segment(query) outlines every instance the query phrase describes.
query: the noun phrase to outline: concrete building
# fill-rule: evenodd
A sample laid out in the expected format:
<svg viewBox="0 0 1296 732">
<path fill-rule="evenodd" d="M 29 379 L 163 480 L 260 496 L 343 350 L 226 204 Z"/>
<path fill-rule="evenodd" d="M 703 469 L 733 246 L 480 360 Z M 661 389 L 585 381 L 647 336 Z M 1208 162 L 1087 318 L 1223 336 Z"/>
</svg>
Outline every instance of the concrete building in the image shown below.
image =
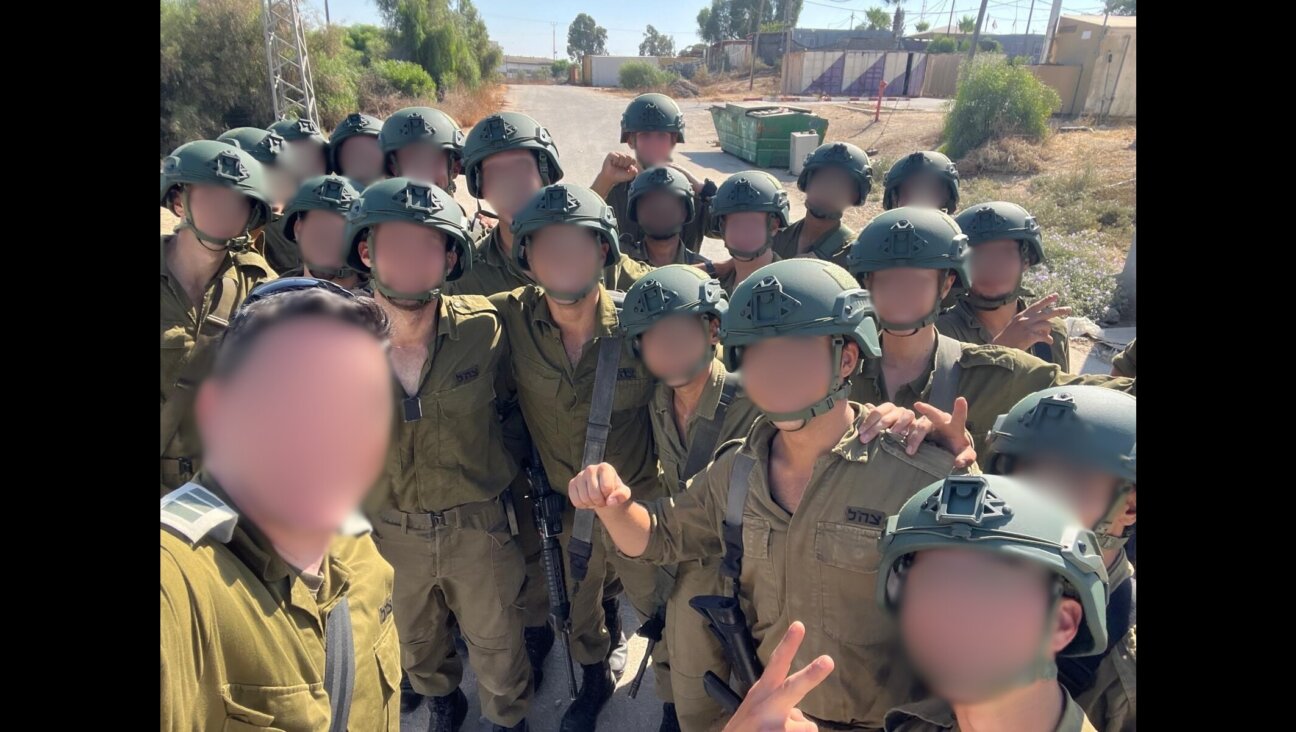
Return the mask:
<svg viewBox="0 0 1296 732">
<path fill-rule="evenodd" d="M 538 57 L 514 56 L 505 55 L 500 70 L 508 79 L 518 79 L 527 78 L 537 73 L 545 75 L 550 74 L 550 69 L 553 59 Z"/>
</svg>

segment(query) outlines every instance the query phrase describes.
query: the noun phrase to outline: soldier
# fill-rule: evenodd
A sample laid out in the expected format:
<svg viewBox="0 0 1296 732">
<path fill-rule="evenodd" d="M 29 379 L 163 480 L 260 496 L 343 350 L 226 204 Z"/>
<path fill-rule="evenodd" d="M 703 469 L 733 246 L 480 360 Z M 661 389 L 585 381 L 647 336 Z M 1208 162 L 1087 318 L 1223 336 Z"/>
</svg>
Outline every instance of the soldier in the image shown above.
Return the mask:
<svg viewBox="0 0 1296 732">
<path fill-rule="evenodd" d="M 347 213 L 360 194 L 347 178 L 335 175 L 326 175 L 307 179 L 284 212 L 283 223 L 284 236 L 301 249 L 303 266 L 281 273 L 285 277 L 312 277 L 331 281 L 347 290 L 356 290 L 367 285 L 368 277 L 348 264 L 349 244 L 345 238 Z"/>
<path fill-rule="evenodd" d="M 622 235 L 623 254 L 656 268 L 672 264 L 701 265 L 714 277 L 715 270 L 709 259 L 685 247 L 681 238 L 683 228 L 695 219 L 697 213 L 693 192 L 686 179 L 675 169 L 663 166 L 646 169 L 635 177 L 629 188 L 627 217 L 630 222 L 638 226 L 641 236 L 637 241 L 630 241 L 630 236 Z"/>
<path fill-rule="evenodd" d="M 737 374 L 729 374 L 715 354 L 721 317 L 728 303 L 720 284 L 693 267 L 677 264 L 654 270 L 630 287 L 620 320 L 622 330 L 641 355 L 648 370 L 658 379 L 652 398 L 650 415 L 664 494 L 682 496 L 688 479 L 709 464 L 718 445 L 744 437 L 759 412 L 740 392 Z M 667 604 L 662 641 L 654 648 L 654 662 L 669 655 L 669 687 L 675 703 L 663 712 L 664 721 L 678 713 L 678 726 L 687 732 L 706 732 L 724 717 L 724 711 L 706 695 L 702 680 L 708 670 L 725 680 L 731 672 L 722 647 L 702 618 L 687 605 L 692 596 L 721 594 L 724 590 L 719 573 L 718 555 L 679 563 Z M 631 212 L 635 205 L 632 189 Z"/>
<path fill-rule="evenodd" d="M 637 489 L 651 496 L 658 488 L 648 405 L 655 381 L 633 349 L 619 338 L 617 308 L 604 282 L 605 271 L 620 260 L 615 214 L 594 192 L 580 185 L 559 183 L 545 187 L 514 217 L 511 228 L 516 266 L 532 274 L 537 282 L 491 298 L 505 320 L 520 407 L 550 481 L 560 492 L 583 464 L 582 447 L 600 442 L 606 445 L 606 457 Z M 577 540 L 577 552 L 587 568 L 583 580 L 575 571 L 567 571 L 571 609 L 572 656 L 582 667 L 583 682 L 578 697 L 564 713 L 562 731 L 593 730 L 600 710 L 613 693 L 614 682 L 608 659 L 611 647 L 602 604 L 606 579 L 615 569 L 639 614 L 646 619 L 656 610 L 656 569 L 606 555 L 597 527 L 591 521 L 573 538 L 572 527 L 582 523 L 566 511 L 560 540 L 565 551 Z M 608 407 L 609 414 L 590 427 L 592 402 Z M 602 358 L 616 369 L 596 379 L 596 363 Z M 611 424 L 604 438 L 597 426 Z"/>
<path fill-rule="evenodd" d="M 1136 521 L 1136 397 L 1092 386 L 1068 386 L 1046 389 L 1026 397 L 996 421 L 989 438 L 989 453 L 985 461 L 988 472 L 1027 478 L 1071 504 L 1082 521 L 1094 531 L 1110 581 L 1106 618 L 1109 641 L 1096 655 L 1059 661 L 1060 680 L 1100 732 L 1133 732 L 1135 728 L 1136 636 L 1135 575 L 1125 550 Z"/>
<path fill-rule="evenodd" d="M 730 176 L 720 187 L 712 203 L 712 218 L 715 234 L 722 237 L 726 248 L 731 255 L 732 268 L 722 268 L 719 279 L 725 292 L 732 295 L 736 287 L 753 272 L 770 263 L 782 259 L 772 249 L 776 233 L 789 224 L 789 206 L 787 194 L 777 179 L 764 171 L 748 170 Z"/>
<path fill-rule="evenodd" d="M 495 296 L 536 282 L 515 255 L 514 217 L 542 187 L 558 182 L 563 176 L 558 150 L 547 130 L 531 117 L 517 112 L 501 112 L 477 122 L 464 141 L 463 162 L 469 195 L 488 201 L 501 221 L 477 245 L 475 266 L 459 279 L 449 284 L 449 293 Z M 548 621 L 539 532 L 534 524 L 532 506 L 525 481 L 521 479 L 512 489 L 523 549 L 527 558 L 528 580 L 523 600 L 526 626 L 525 636 L 536 688 L 541 685 L 543 661 L 555 638 Z M 649 268 L 622 256 L 604 270 L 604 281 L 612 288 L 624 291 Z M 504 403 L 503 408 L 507 434 L 514 438 L 514 454 L 521 460 L 530 460 L 525 429 L 515 404 Z M 612 666 L 618 675 L 623 671 L 627 652 L 620 628 L 615 597 L 619 590 L 609 596 L 606 614 L 618 640 Z"/>
<path fill-rule="evenodd" d="M 352 113 L 335 129 L 329 139 L 328 149 L 329 172 L 352 178 L 360 189 L 384 178 L 385 158 L 377 140 L 383 121 L 361 113 Z"/>
<path fill-rule="evenodd" d="M 511 529 L 506 491 L 519 469 L 504 444 L 494 396 L 507 384 L 507 345 L 496 309 L 481 296 L 442 296 L 441 286 L 472 266 L 471 245 L 460 210 L 448 193 L 430 184 L 398 176 L 368 186 L 347 216 L 351 267 L 370 274 L 375 298 L 392 322 L 392 363 L 400 389 L 394 394 L 402 417 L 385 472 L 367 506 L 379 550 L 397 572 L 394 612 L 400 635 L 404 668 L 414 692 L 430 698 L 430 730 L 452 732 L 462 725 L 469 703 L 459 687 L 462 672 L 447 618 L 453 613 L 469 650 L 468 659 L 477 675 L 481 710 L 496 730 L 526 730 L 525 716 L 531 693 L 529 671 L 522 649 L 522 617 L 517 605 L 525 575 L 524 558 Z M 491 581 L 483 582 L 483 561 Z"/>
<path fill-rule="evenodd" d="M 206 463 L 192 481 L 162 497 L 160 541 L 161 729 L 172 731 L 231 729 L 334 730 L 349 729 L 400 731 L 396 690 L 400 673 L 397 635 L 392 618 L 392 569 L 379 555 L 357 508 L 379 474 L 391 435 L 390 368 L 386 350 L 387 320 L 374 301 L 314 279 L 282 279 L 255 289 L 227 329 L 209 379 L 200 388 L 195 409 L 206 449 Z"/>
<path fill-rule="evenodd" d="M 877 335 L 867 293 L 857 288 L 845 271 L 825 261 L 797 258 L 762 267 L 738 287 L 723 318 L 722 338 L 728 368 L 742 367 L 744 390 L 762 414 L 744 440 L 728 443 L 682 495 L 644 502 L 630 500 L 637 488 L 624 484 L 621 469 L 605 463 L 586 467 L 571 482 L 568 493 L 575 507 L 594 509 L 620 552 L 646 562 L 675 563 L 718 555 L 725 548 L 722 572 L 734 581 L 733 595 L 716 599 L 738 603 L 757 656 L 747 667 L 766 662 L 795 614 L 807 619 L 806 653 L 833 651 L 842 672 L 806 699 L 804 712 L 818 721 L 853 728 L 880 727 L 885 710 L 910 699 L 911 676 L 884 651 L 894 634 L 882 612 L 870 601 L 879 557 L 876 543 L 887 514 L 896 511 L 909 496 L 952 470 L 955 456 L 931 444 L 923 444 L 912 457 L 892 432 L 863 445 L 858 437 L 869 408 L 845 399 L 860 359 L 878 355 Z M 946 423 L 947 443 L 967 441 L 960 425 Z"/>
<path fill-rule="evenodd" d="M 684 142 L 685 121 L 678 104 L 668 96 L 654 93 L 640 95 L 630 102 L 622 115 L 620 140 L 634 153 L 608 152 L 600 172 L 590 187 L 613 208 L 623 239 L 622 246 L 642 239 L 641 226 L 630 217 L 629 185 L 640 172 L 652 167 L 670 166 L 686 178 L 693 198 L 694 218 L 683 227 L 680 237 L 686 248 L 694 252 L 698 251 L 707 232 L 708 207 L 717 187 L 710 181 L 700 181 L 682 168 L 672 165 L 672 154 L 676 145 Z"/>
<path fill-rule="evenodd" d="M 1136 378 L 1136 354 L 1135 347 L 1136 339 L 1131 339 L 1128 345 L 1118 354 L 1112 360 L 1112 368 L 1111 375 L 1116 376 L 1120 376 L 1132 378 Z"/>
<path fill-rule="evenodd" d="M 977 454 L 984 455 L 984 436 L 996 418 L 1027 394 L 1055 385 L 1096 384 L 1124 391 L 1132 391 L 1135 381 L 1107 376 L 1065 374 L 1059 367 L 1019 350 L 992 345 L 972 345 L 938 334 L 934 324 L 941 310 L 941 303 L 953 286 L 966 287 L 969 282 L 966 239 L 951 216 L 931 208 L 904 207 L 883 212 L 866 226 L 852 246 L 848 259 L 850 271 L 871 294 L 881 332 L 881 358 L 866 362 L 852 389 L 852 399 L 869 403 L 889 402 L 923 412 L 920 402 L 950 413 L 955 397 L 964 396 L 968 403 L 967 425 L 975 439 Z"/>
<path fill-rule="evenodd" d="M 959 176 L 956 166 L 946 155 L 932 151 L 921 151 L 912 153 L 893 164 L 886 174 L 884 185 L 883 208 L 888 210 L 903 206 L 912 206 L 936 208 L 952 216 L 957 210 L 959 199 Z"/>
<path fill-rule="evenodd" d="M 269 130 L 281 136 L 293 154 L 289 157 L 299 182 L 312 177 L 328 174 L 328 141 L 321 133 L 315 121 L 308 118 L 279 120 L 270 126 Z"/>
<path fill-rule="evenodd" d="M 165 494 L 194 477 L 202 449 L 190 414 L 193 394 L 210 366 L 212 340 L 222 333 L 237 307 L 254 286 L 275 278 L 275 273 L 261 256 L 250 249 L 253 232 L 270 218 L 270 196 L 262 165 L 243 150 L 215 141 L 194 141 L 181 146 L 162 162 L 160 206 L 182 219 L 174 234 L 161 236 L 161 493 Z"/>
<path fill-rule="evenodd" d="M 872 171 L 868 157 L 861 148 L 849 143 L 838 142 L 821 145 L 808 155 L 797 181 L 798 188 L 806 194 L 806 217 L 777 233 L 774 243 L 774 252 L 784 259 L 807 256 L 831 261 L 845 269 L 846 255 L 856 234 L 841 221 L 847 207 L 864 205 L 872 184 Z"/>
<path fill-rule="evenodd" d="M 288 162 L 288 149 L 283 138 L 275 133 L 256 128 L 242 127 L 232 129 L 219 136 L 216 140 L 238 146 L 262 164 L 270 189 L 272 218 L 257 234 L 252 246 L 264 256 L 276 272 L 286 271 L 300 265 L 300 253 L 297 246 L 285 237 L 281 224 L 283 208 L 296 192 L 295 174 Z"/>
<path fill-rule="evenodd" d="M 430 107 L 408 107 L 395 112 L 383 122 L 378 138 L 385 172 L 388 176 L 399 176 L 431 182 L 451 195 L 455 192 L 455 179 L 460 173 L 464 136 L 457 123 L 443 112 Z"/>
<path fill-rule="evenodd" d="M 1034 295 L 1022 282 L 1029 267 L 1044 263 L 1040 229 L 1033 216 L 1020 206 L 1006 202 L 992 202 L 967 208 L 955 219 L 961 231 L 968 237 L 971 286 L 967 291 L 952 293 L 955 300 L 953 307 L 940 315 L 936 324 L 940 333 L 965 343 L 1002 345 L 1028 352 L 1069 372 L 1069 342 L 1063 319 L 1071 313 L 1071 308 L 1055 306 L 1059 296 L 1052 294 L 1031 305 L 1026 300 Z"/>
</svg>

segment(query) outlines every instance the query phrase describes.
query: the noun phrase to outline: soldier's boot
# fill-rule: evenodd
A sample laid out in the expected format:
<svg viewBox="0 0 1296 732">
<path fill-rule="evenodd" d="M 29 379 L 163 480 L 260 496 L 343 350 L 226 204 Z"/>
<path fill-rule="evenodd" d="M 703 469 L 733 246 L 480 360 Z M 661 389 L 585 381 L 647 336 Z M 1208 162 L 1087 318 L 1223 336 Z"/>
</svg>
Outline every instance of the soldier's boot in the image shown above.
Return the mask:
<svg viewBox="0 0 1296 732">
<path fill-rule="evenodd" d="M 529 732 L 529 728 L 526 720 L 523 719 L 515 725 L 510 727 L 506 727 L 502 725 L 496 724 L 492 724 L 492 732 Z"/>
<path fill-rule="evenodd" d="M 456 689 L 454 693 L 445 696 L 429 698 L 429 704 L 430 716 L 428 732 L 458 732 L 464 721 L 468 710 L 468 702 L 464 693 L 460 689 Z"/>
<path fill-rule="evenodd" d="M 598 664 L 582 665 L 582 681 L 579 694 L 563 715 L 560 728 L 561 732 L 594 732 L 596 728 L 596 720 L 602 708 L 611 697 L 615 688 L 615 682 L 607 661 Z"/>
<path fill-rule="evenodd" d="M 617 597 L 604 598 L 602 605 L 605 616 L 605 624 L 611 639 L 611 645 L 608 658 L 609 665 L 616 680 L 620 681 L 625 671 L 628 659 L 628 642 L 622 628 L 619 601 Z"/>
<path fill-rule="evenodd" d="M 663 704 L 663 708 L 662 719 L 659 728 L 659 732 L 682 732 L 677 717 L 675 705 L 669 702 Z"/>
<path fill-rule="evenodd" d="M 413 689 L 406 674 L 402 673 L 400 687 L 401 695 L 400 708 L 401 714 L 409 714 L 416 710 L 423 701 L 424 697 Z"/>
<path fill-rule="evenodd" d="M 533 689 L 539 690 L 543 679 L 543 668 L 544 662 L 555 641 L 555 633 L 551 625 L 547 624 L 543 626 L 524 627 L 524 643 L 533 674 Z"/>
</svg>

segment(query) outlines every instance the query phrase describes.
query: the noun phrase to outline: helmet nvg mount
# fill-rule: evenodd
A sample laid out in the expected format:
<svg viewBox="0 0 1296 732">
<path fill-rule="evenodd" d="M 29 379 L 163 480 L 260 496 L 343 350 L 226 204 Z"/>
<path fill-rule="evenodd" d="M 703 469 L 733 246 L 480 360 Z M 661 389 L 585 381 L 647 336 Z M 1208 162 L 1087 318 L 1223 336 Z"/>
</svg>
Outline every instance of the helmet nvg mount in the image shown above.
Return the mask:
<svg viewBox="0 0 1296 732">
<path fill-rule="evenodd" d="M 453 181 L 456 166 L 461 159 L 464 140 L 464 134 L 455 121 L 442 111 L 428 107 L 407 107 L 395 112 L 384 121 L 378 136 L 380 149 L 384 157 L 384 170 L 390 176 L 396 175 L 393 165 L 395 152 L 408 145 L 419 143 L 431 145 L 446 152 L 449 159 L 449 179 Z"/>
<path fill-rule="evenodd" d="M 528 253 L 531 237 L 540 230 L 553 224 L 568 224 L 589 229 L 595 234 L 597 239 L 608 247 L 602 267 L 610 267 L 617 263 L 621 256 L 618 244 L 617 222 L 614 212 L 597 193 L 581 185 L 564 183 L 546 186 L 534 195 L 514 218 L 511 228 L 514 239 L 513 255 L 519 267 L 529 270 Z M 559 300 L 576 302 L 595 289 L 603 278 L 601 267 L 587 286 L 580 291 L 564 292 L 545 287 L 546 293 Z"/>
<path fill-rule="evenodd" d="M 178 186 L 184 210 L 184 218 L 176 230 L 191 229 L 202 243 L 236 252 L 248 251 L 252 240 L 251 231 L 262 226 L 270 220 L 270 196 L 263 166 L 250 154 L 236 145 L 218 141 L 200 140 L 183 144 L 162 161 L 160 203 L 161 207 L 168 207 Z M 248 220 L 244 226 L 244 234 L 230 238 L 218 238 L 201 231 L 195 224 L 189 199 L 190 185 L 210 185 L 230 188 L 249 198 L 252 205 Z"/>
<path fill-rule="evenodd" d="M 563 176 L 557 148 L 547 129 L 530 116 L 515 112 L 501 112 L 482 119 L 476 124 L 467 135 L 462 149 L 463 165 L 470 195 L 479 199 L 483 197 L 481 178 L 483 161 L 494 154 L 514 149 L 529 150 L 536 159 L 543 186 L 559 182 Z"/>
<path fill-rule="evenodd" d="M 685 142 L 684 132 L 685 122 L 682 112 L 676 102 L 668 96 L 656 93 L 638 95 L 626 108 L 621 119 L 621 132 L 620 141 L 624 143 L 628 142 L 630 133 L 663 131 L 674 134 L 678 143 Z"/>
</svg>

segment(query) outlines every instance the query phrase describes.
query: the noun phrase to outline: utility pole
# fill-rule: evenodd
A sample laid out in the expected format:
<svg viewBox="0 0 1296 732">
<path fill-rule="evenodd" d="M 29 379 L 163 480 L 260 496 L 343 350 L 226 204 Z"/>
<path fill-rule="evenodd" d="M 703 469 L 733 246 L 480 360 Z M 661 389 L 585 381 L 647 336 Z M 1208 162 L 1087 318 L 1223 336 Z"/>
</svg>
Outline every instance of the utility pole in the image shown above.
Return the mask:
<svg viewBox="0 0 1296 732">
<path fill-rule="evenodd" d="M 552 38 L 553 45 L 552 56 L 556 61 L 556 22 L 551 22 Z"/>
<path fill-rule="evenodd" d="M 955 4 L 954 0 L 951 0 L 949 20 L 947 30 L 952 37 L 955 33 L 954 28 L 954 16 Z"/>
<path fill-rule="evenodd" d="M 793 34 L 790 19 L 790 10 L 791 4 L 790 0 L 783 0 L 784 6 L 784 17 L 785 35 L 780 77 L 781 76 L 780 88 L 782 83 L 782 79 L 786 79 L 786 69 L 788 61 L 788 56 L 792 51 L 792 40 Z"/>
<path fill-rule="evenodd" d="M 754 32 L 751 52 L 749 82 L 749 91 L 754 88 L 754 70 L 756 62 L 756 54 L 759 37 L 759 31 L 760 21 L 763 16 L 763 12 L 764 0 L 761 0 L 758 8 L 758 12 L 753 19 Z"/>
<path fill-rule="evenodd" d="M 328 0 L 324 0 L 325 11 L 326 15 L 326 26 L 331 25 L 329 10 Z"/>
<path fill-rule="evenodd" d="M 1054 0 L 1052 6 L 1048 23 L 1046 30 L 1044 44 L 1040 60 L 1041 64 L 1048 62 L 1049 54 L 1057 25 L 1062 3 L 1062 0 Z"/>
<path fill-rule="evenodd" d="M 977 21 L 970 46 L 968 57 L 969 63 L 973 60 L 979 41 L 981 30 L 981 25 L 983 21 L 987 6 L 989 0 L 981 0 Z"/>
<path fill-rule="evenodd" d="M 1028 18 L 1025 30 L 1028 39 L 1031 32 L 1031 20 L 1033 16 L 1033 8 L 1036 0 L 1031 0 L 1030 8 L 1028 14 Z M 1036 63 L 1043 63 L 1043 59 L 1036 59 Z"/>
<path fill-rule="evenodd" d="M 855 30 L 854 16 L 854 12 L 852 11 L 850 15 L 850 21 L 849 26 L 850 24 L 850 30 Z"/>
<path fill-rule="evenodd" d="M 297 0 L 261 0 L 263 35 L 266 51 L 273 111 L 276 121 L 292 116 L 320 123 L 316 102 L 304 28 Z"/>
</svg>

